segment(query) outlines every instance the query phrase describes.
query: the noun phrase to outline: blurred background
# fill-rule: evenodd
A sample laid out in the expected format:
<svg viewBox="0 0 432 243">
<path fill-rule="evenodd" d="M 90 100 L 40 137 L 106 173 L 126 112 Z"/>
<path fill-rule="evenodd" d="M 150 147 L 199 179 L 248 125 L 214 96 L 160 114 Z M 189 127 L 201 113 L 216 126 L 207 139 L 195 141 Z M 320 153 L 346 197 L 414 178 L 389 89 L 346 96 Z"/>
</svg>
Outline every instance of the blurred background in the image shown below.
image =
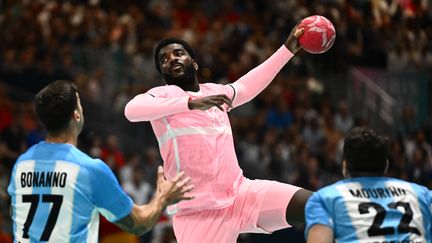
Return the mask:
<svg viewBox="0 0 432 243">
<path fill-rule="evenodd" d="M 341 178 L 340 168 L 342 140 L 347 130 L 357 125 L 369 126 L 387 134 L 391 138 L 390 175 L 422 184 L 432 189 L 432 118 L 431 114 L 432 16 L 431 0 L 220 0 L 202 0 L 102 1 L 0 0 L 0 242 L 10 242 L 12 229 L 9 213 L 9 198 L 6 191 L 12 166 L 19 154 L 44 138 L 45 132 L 36 119 L 32 102 L 35 93 L 48 83 L 58 79 L 72 80 L 78 84 L 86 118 L 86 124 L 79 140 L 80 149 L 105 161 L 112 169 L 123 187 L 137 203 L 146 203 L 153 194 L 157 166 L 162 163 L 155 138 L 149 123 L 129 123 L 123 115 L 124 105 L 134 96 L 162 83 L 153 63 L 152 51 L 156 42 L 165 37 L 174 36 L 185 39 L 194 47 L 200 67 L 200 80 L 204 82 L 231 83 L 267 58 L 284 43 L 292 27 L 303 17 L 318 14 L 327 17 L 335 25 L 337 36 L 334 46 L 325 54 L 313 55 L 302 51 L 288 63 L 269 86 L 251 102 L 230 112 L 238 159 L 246 177 L 277 180 L 316 190 Z M 175 242 L 169 217 L 164 216 L 153 231 L 139 238 L 124 233 L 101 217 L 100 242 Z M 245 234 L 237 241 L 246 243 L 263 242 L 304 242 L 303 227 L 277 231 L 271 235 Z"/>
</svg>

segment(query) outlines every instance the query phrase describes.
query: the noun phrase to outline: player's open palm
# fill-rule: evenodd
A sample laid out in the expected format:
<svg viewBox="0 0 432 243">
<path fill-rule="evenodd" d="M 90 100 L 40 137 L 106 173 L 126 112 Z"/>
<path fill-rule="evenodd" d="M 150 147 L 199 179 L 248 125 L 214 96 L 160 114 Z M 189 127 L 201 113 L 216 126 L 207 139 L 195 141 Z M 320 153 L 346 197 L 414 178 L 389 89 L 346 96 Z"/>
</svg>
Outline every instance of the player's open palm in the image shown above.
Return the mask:
<svg viewBox="0 0 432 243">
<path fill-rule="evenodd" d="M 165 200 L 166 204 L 173 204 L 178 202 L 182 200 L 188 200 L 193 199 L 193 196 L 187 195 L 193 188 L 190 177 L 186 176 L 184 172 L 180 172 L 174 179 L 170 180 L 166 180 L 164 176 L 162 166 L 158 166 L 157 190 L 155 194 Z"/>
<path fill-rule="evenodd" d="M 190 100 L 188 104 L 189 108 L 189 109 L 193 110 L 197 109 L 198 110 L 206 110 L 214 106 L 218 108 L 219 110 L 224 111 L 223 106 L 225 104 L 232 108 L 232 102 L 230 98 L 223 94 L 219 94 L 221 95 L 213 95 L 193 100 Z"/>
</svg>

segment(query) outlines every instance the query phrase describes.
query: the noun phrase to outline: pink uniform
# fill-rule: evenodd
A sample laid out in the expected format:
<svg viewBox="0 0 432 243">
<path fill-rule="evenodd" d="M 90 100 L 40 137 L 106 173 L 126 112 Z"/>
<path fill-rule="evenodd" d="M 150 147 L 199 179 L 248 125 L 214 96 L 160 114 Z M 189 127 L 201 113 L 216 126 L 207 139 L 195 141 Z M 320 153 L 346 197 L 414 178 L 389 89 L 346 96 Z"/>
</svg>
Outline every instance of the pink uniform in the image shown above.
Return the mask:
<svg viewBox="0 0 432 243">
<path fill-rule="evenodd" d="M 198 92 L 185 91 L 174 85 L 156 87 L 143 94 L 138 95 L 127 104 L 125 110 L 125 116 L 132 122 L 145 121 L 150 121 L 159 144 L 160 151 L 164 162 L 165 176 L 169 179 L 173 178 L 179 171 L 183 171 L 191 178 L 195 188 L 193 191 L 194 199 L 189 201 L 183 201 L 167 209 L 176 214 L 176 218 L 207 210 L 220 210 L 234 204 L 239 192 L 241 184 L 245 179 L 239 166 L 235 152 L 231 128 L 227 112 L 213 107 L 205 111 L 188 109 L 188 100 L 201 98 L 212 95 L 225 94 L 233 100 L 233 106 L 236 107 L 249 101 L 262 91 L 273 79 L 280 70 L 290 59 L 293 55 L 284 45 L 268 59 L 260 65 L 249 72 L 234 83 L 225 85 L 209 83 L 201 84 Z M 291 186 L 292 190 L 284 193 L 292 194 L 299 188 Z M 285 208 L 288 202 L 284 202 Z M 225 105 L 225 109 L 229 108 Z"/>
</svg>

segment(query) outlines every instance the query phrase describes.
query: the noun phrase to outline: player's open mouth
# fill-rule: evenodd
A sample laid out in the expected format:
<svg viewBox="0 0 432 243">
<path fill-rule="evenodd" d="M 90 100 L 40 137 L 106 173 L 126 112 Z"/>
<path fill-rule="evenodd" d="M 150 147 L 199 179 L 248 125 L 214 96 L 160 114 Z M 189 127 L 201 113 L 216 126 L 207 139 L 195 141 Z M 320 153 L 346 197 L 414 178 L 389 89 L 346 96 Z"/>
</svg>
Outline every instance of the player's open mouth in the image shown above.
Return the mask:
<svg viewBox="0 0 432 243">
<path fill-rule="evenodd" d="M 171 71 L 175 71 L 183 68 L 183 65 L 179 63 L 177 64 L 173 64 L 170 68 Z"/>
</svg>

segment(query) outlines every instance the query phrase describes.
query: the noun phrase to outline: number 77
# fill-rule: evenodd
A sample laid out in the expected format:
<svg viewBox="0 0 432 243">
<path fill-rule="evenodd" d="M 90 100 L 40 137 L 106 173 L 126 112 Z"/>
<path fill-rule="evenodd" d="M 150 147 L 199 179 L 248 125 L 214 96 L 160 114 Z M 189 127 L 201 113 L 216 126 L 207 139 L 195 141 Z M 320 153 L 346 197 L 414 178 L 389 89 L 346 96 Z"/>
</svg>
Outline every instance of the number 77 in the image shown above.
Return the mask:
<svg viewBox="0 0 432 243">
<path fill-rule="evenodd" d="M 63 195 L 42 194 L 42 203 L 54 203 L 48 216 L 48 219 L 40 239 L 42 241 L 48 241 L 50 237 L 56 223 L 60 210 L 61 205 L 63 200 Z M 22 196 L 22 203 L 30 203 L 30 209 L 27 216 L 26 220 L 24 224 L 23 234 L 23 238 L 28 239 L 29 237 L 28 233 L 36 212 L 39 203 L 40 195 L 36 194 L 28 194 Z"/>
</svg>

